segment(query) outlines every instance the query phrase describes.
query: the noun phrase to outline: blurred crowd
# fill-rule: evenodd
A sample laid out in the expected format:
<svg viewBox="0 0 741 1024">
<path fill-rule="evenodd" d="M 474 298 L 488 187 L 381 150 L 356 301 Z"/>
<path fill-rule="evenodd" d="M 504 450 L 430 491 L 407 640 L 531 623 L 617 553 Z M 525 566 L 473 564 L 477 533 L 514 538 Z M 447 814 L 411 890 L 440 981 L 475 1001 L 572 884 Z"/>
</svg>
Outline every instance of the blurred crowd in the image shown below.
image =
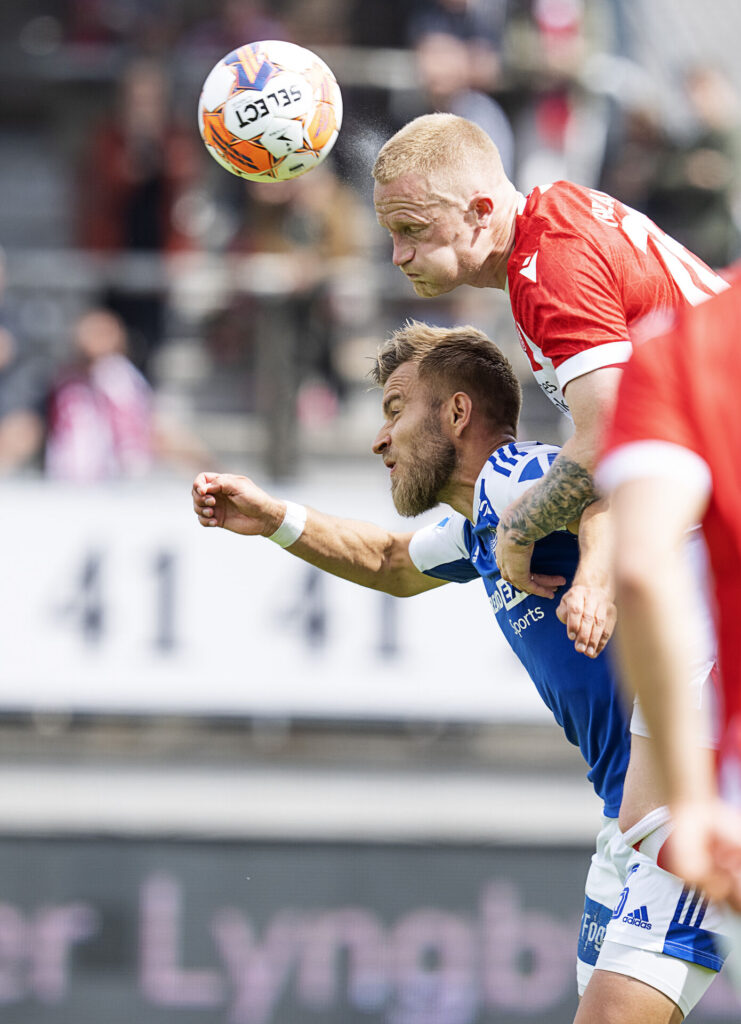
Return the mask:
<svg viewBox="0 0 741 1024">
<path fill-rule="evenodd" d="M 620 0 L 318 0 L 75 0 L 4 4 L 0 110 L 0 188 L 19 199 L 0 218 L 0 469 L 84 482 L 170 469 L 179 473 L 219 462 L 224 438 L 212 426 L 227 414 L 276 423 L 265 375 L 291 366 L 291 387 L 281 398 L 296 426 L 288 440 L 352 435 L 347 419 L 364 402 L 366 357 L 397 319 L 413 314 L 442 323 L 474 318 L 514 354 L 517 342 L 492 299 L 486 309 L 475 296 L 414 308 L 412 296 L 384 290 L 385 247 L 370 202 L 370 166 L 383 140 L 411 117 L 434 110 L 452 111 L 478 122 L 499 145 L 506 171 L 521 191 L 563 177 L 604 189 L 646 213 L 715 268 L 739 257 L 739 161 L 741 106 L 735 83 L 716 63 L 677 67 L 671 89 L 681 116 L 667 117 L 659 81 L 631 55 Z M 306 176 L 283 184 L 250 184 L 228 175 L 208 158 L 198 136 L 194 112 L 201 81 L 218 58 L 244 41 L 283 38 L 317 49 L 337 69 L 345 104 L 345 122 L 332 158 Z M 53 290 L 21 269 L 28 247 L 55 252 L 77 283 L 54 301 Z M 279 359 L 269 360 L 264 349 L 280 336 Z"/>
</svg>

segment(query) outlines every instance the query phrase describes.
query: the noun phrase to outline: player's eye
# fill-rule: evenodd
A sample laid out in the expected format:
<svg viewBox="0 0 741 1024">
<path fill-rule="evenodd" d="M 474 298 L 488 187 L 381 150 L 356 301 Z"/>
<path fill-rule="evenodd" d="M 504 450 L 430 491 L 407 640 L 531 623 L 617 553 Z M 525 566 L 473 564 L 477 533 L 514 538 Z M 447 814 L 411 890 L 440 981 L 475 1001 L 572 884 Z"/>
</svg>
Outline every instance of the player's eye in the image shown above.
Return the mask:
<svg viewBox="0 0 741 1024">
<path fill-rule="evenodd" d="M 414 237 L 419 233 L 420 225 L 412 224 L 399 224 L 388 229 L 392 237 L 395 235 L 401 237 Z"/>
</svg>

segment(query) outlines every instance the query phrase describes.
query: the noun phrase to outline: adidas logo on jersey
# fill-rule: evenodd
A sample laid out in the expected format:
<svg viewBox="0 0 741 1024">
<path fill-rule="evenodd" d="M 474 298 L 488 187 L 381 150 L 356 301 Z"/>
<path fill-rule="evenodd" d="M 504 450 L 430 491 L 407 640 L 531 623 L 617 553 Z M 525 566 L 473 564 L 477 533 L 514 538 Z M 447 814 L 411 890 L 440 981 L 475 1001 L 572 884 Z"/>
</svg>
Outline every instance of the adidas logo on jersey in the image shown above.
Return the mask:
<svg viewBox="0 0 741 1024">
<path fill-rule="evenodd" d="M 632 913 L 627 914 L 622 918 L 623 922 L 647 930 L 651 930 L 652 926 L 649 920 L 646 906 L 642 905 L 634 910 Z"/>
</svg>

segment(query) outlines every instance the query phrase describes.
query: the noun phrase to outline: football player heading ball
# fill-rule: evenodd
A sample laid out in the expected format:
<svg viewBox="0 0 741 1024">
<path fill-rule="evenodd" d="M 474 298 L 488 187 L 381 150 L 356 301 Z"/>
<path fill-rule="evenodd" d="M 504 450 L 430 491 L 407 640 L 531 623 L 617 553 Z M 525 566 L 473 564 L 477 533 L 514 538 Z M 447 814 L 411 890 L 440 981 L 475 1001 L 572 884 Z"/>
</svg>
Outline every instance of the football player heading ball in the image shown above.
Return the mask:
<svg viewBox="0 0 741 1024">
<path fill-rule="evenodd" d="M 631 331 L 647 316 L 689 304 L 694 305 L 727 288 L 726 282 L 647 218 L 602 192 L 563 181 L 536 188 L 525 198 L 505 176 L 496 146 L 484 131 L 471 122 L 449 113 L 421 116 L 405 126 L 383 145 L 374 167 L 376 211 L 380 224 L 388 230 L 393 242 L 393 262 L 408 276 L 418 296 L 432 297 L 466 284 L 481 288 L 507 288 L 520 341 L 541 388 L 563 413 L 572 416 L 575 429 L 554 464 L 553 471 L 502 515 L 498 531 L 498 560 L 503 576 L 520 590 L 541 593 L 530 578 L 532 543 L 575 519 L 597 496 L 592 479 L 603 427 L 612 415 L 621 368 L 632 353 Z"/>
</svg>

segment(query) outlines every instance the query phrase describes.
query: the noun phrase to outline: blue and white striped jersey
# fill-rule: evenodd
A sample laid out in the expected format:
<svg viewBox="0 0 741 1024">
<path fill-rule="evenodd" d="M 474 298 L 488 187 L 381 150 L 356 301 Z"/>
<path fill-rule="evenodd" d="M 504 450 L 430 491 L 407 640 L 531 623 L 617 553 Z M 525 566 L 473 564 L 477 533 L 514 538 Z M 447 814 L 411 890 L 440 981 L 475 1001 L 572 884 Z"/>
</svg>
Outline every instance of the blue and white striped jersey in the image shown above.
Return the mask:
<svg viewBox="0 0 741 1024">
<path fill-rule="evenodd" d="M 628 719 L 607 652 L 592 660 L 576 652 L 555 612 L 565 587 L 552 601 L 517 590 L 501 578 L 496 561 L 496 530 L 501 512 L 549 470 L 559 448 L 535 442 L 515 442 L 499 448 L 489 457 L 475 485 L 474 522 L 454 511 L 440 522 L 416 531 L 408 549 L 416 568 L 433 577 L 461 583 L 481 576 L 500 627 L 569 741 L 578 746 L 589 767 L 588 777 L 604 804 L 605 816 L 617 817 L 630 748 Z M 564 575 L 570 585 L 578 560 L 578 540 L 570 531 L 557 531 L 536 543 L 532 563 L 533 572 Z"/>
</svg>

